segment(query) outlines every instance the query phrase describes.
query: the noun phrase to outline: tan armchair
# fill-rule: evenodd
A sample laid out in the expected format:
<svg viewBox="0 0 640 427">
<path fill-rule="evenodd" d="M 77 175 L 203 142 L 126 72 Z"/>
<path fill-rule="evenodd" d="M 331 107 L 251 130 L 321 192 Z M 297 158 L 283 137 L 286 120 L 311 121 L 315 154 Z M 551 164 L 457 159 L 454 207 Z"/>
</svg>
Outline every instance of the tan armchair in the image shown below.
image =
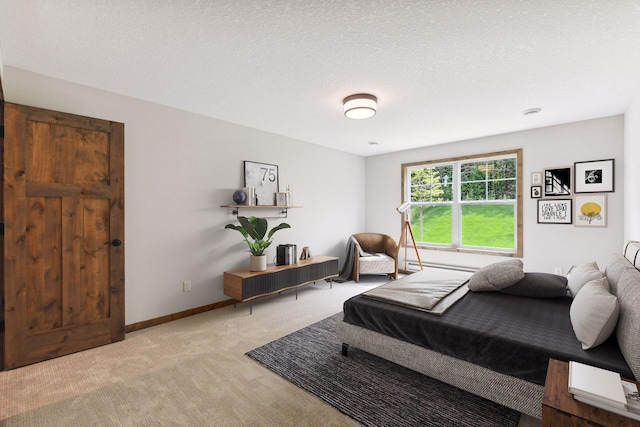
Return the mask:
<svg viewBox="0 0 640 427">
<path fill-rule="evenodd" d="M 356 243 L 354 251 L 353 279 L 358 283 L 360 275 L 371 274 L 386 274 L 396 280 L 398 276 L 398 247 L 394 239 L 387 235 L 378 233 L 360 233 L 352 235 Z"/>
</svg>

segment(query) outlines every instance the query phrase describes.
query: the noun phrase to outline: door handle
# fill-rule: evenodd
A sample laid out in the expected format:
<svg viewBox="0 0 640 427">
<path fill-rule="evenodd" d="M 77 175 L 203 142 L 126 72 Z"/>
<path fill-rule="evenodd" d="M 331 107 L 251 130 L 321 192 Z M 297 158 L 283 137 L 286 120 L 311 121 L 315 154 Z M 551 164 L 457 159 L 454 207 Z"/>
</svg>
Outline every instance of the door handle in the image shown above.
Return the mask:
<svg viewBox="0 0 640 427">
<path fill-rule="evenodd" d="M 112 246 L 117 247 L 121 245 L 122 243 L 122 241 L 118 239 L 115 239 L 111 242 Z"/>
</svg>

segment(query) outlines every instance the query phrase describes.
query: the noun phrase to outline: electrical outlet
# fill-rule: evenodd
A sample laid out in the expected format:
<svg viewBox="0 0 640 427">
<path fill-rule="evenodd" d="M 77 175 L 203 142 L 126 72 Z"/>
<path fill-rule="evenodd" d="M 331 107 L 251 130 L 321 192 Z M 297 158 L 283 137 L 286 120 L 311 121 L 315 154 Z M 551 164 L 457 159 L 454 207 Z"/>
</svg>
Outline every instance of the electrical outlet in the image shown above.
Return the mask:
<svg viewBox="0 0 640 427">
<path fill-rule="evenodd" d="M 190 292 L 191 290 L 191 282 L 190 280 L 186 280 L 184 281 L 183 282 L 183 292 Z"/>
<path fill-rule="evenodd" d="M 554 269 L 554 273 L 557 275 L 563 275 L 563 271 L 562 267 L 555 267 Z"/>
</svg>

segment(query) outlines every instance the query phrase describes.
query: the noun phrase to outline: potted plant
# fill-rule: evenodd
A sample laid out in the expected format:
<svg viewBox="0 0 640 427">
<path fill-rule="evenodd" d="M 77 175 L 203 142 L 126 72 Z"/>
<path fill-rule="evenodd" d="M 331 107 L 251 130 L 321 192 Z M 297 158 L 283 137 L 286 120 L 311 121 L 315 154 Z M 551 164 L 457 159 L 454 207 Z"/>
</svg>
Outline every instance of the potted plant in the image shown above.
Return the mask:
<svg viewBox="0 0 640 427">
<path fill-rule="evenodd" d="M 268 221 L 264 218 L 238 216 L 239 225 L 233 224 L 227 224 L 224 229 L 233 229 L 239 231 L 243 236 L 249 247 L 251 253 L 250 262 L 250 271 L 265 271 L 267 265 L 265 251 L 272 243 L 274 233 L 280 229 L 291 228 L 288 223 L 282 223 L 271 229 L 267 235 Z"/>
</svg>

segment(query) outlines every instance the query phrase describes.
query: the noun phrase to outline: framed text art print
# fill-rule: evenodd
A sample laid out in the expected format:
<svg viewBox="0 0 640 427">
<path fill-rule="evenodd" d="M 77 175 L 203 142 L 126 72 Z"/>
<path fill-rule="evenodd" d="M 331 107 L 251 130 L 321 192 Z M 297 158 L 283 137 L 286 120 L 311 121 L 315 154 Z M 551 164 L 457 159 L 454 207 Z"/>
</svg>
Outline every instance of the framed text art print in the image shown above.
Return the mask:
<svg viewBox="0 0 640 427">
<path fill-rule="evenodd" d="M 614 159 L 603 160 L 578 162 L 574 162 L 575 188 L 575 193 L 614 192 Z"/>
<path fill-rule="evenodd" d="M 554 224 L 572 224 L 572 199 L 544 199 L 542 200 L 538 200 L 538 211 L 537 222 L 539 223 Z"/>
<path fill-rule="evenodd" d="M 575 196 L 575 226 L 596 227 L 607 227 L 606 194 L 597 195 Z"/>
<path fill-rule="evenodd" d="M 275 165 L 250 161 L 244 161 L 245 187 L 254 187 L 257 201 L 257 205 L 273 206 L 276 202 L 275 195 L 278 191 L 278 166 Z"/>
</svg>

